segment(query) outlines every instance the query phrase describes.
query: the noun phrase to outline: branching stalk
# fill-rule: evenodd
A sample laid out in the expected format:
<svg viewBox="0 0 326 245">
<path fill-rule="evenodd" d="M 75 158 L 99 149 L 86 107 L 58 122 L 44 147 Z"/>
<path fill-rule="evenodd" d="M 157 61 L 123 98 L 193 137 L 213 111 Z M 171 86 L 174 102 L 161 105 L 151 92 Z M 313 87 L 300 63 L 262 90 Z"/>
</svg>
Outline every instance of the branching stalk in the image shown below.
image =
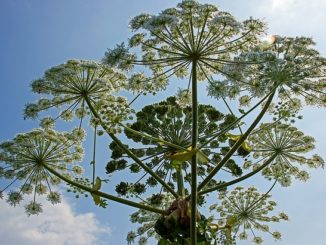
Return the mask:
<svg viewBox="0 0 326 245">
<path fill-rule="evenodd" d="M 268 160 L 256 169 L 253 171 L 247 174 L 235 179 L 231 181 L 219 184 L 214 187 L 210 188 L 208 188 L 199 192 L 198 191 L 198 195 L 202 195 L 215 191 L 217 191 L 224 188 L 235 184 L 247 179 L 252 176 L 256 174 L 262 170 L 267 166 L 275 159 L 278 154 L 278 153 L 273 154 Z"/>
<path fill-rule="evenodd" d="M 258 115 L 257 117 L 248 129 L 232 147 L 224 157 L 218 164 L 203 181 L 198 187 L 198 191 L 204 188 L 207 184 L 216 174 L 232 156 L 234 153 L 241 145 L 260 121 L 266 112 L 272 101 L 272 100 L 275 93 L 274 91 L 268 98 L 262 110 Z"/>
</svg>

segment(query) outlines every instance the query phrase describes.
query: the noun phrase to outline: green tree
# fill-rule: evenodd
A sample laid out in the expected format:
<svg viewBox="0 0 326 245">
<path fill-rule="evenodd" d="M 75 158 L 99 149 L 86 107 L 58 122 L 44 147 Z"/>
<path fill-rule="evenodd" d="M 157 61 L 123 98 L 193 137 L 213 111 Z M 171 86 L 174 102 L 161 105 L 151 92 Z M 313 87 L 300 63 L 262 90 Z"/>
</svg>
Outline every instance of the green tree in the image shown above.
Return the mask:
<svg viewBox="0 0 326 245">
<path fill-rule="evenodd" d="M 314 148 L 314 139 L 306 135 L 294 126 L 303 106 L 324 106 L 326 101 L 325 90 L 325 60 L 313 47 L 314 43 L 310 38 L 274 36 L 264 39 L 266 28 L 264 22 L 251 18 L 240 23 L 232 15 L 209 4 L 200 4 L 192 0 L 184 0 L 175 7 L 164 10 L 158 15 L 141 14 L 131 20 L 130 26 L 134 34 L 128 41 L 108 50 L 101 62 L 81 60 L 70 60 L 46 71 L 43 77 L 31 83 L 32 91 L 43 96 L 35 103 L 26 104 L 24 118 L 39 119 L 43 112 L 51 109 L 52 117 L 43 117 L 40 121 L 40 128 L 16 136 L 11 140 L 0 144 L 0 176 L 8 182 L 1 190 L 1 197 L 5 192 L 7 202 L 14 207 L 28 194 L 32 199 L 25 209 L 28 215 L 39 214 L 43 209 L 36 199 L 38 195 L 47 195 L 47 200 L 54 204 L 60 202 L 60 195 L 53 186 L 63 183 L 78 197 L 82 195 L 93 198 L 94 204 L 105 208 L 110 200 L 137 208 L 136 212 L 131 215 L 131 222 L 140 224 L 137 231 L 131 231 L 127 236 L 127 242 L 137 241 L 144 245 L 150 237 L 155 237 L 159 244 L 234 244 L 237 239 L 253 239 L 254 243 L 260 244 L 264 241 L 258 233 L 267 232 L 277 239 L 281 238 L 280 232 L 270 230 L 268 223 L 289 219 L 285 213 L 275 213 L 276 203 L 271 198 L 271 192 L 277 184 L 286 187 L 295 179 L 307 181 L 310 176 L 306 169 L 324 167 L 323 158 L 311 152 Z M 86 119 L 94 132 L 94 141 L 91 175 L 88 179 L 79 163 L 83 160 L 84 151 L 82 144 L 86 136 L 85 125 Z M 95 162 L 97 136 L 110 136 L 110 159 L 104 168 L 108 177 L 102 178 L 104 166 Z M 147 105 L 135 113 L 134 102 L 145 95 L 159 93 L 168 87 L 175 90 L 175 95 L 168 97 L 163 101 Z M 259 173 L 272 183 L 270 189 L 262 193 L 255 187 L 232 186 Z M 54 129 L 55 122 L 61 118 L 66 121 L 79 119 L 77 127 L 68 132 L 59 132 Z M 103 191 L 113 175 L 131 176 L 126 180 L 115 184 L 116 195 Z M 205 93 L 216 101 L 211 105 L 202 104 L 198 99 L 198 93 Z M 120 95 L 126 92 L 135 94 L 135 98 L 130 101 Z M 199 89 L 200 81 L 206 85 L 206 92 Z M 60 107 L 60 113 L 54 113 Z"/>
</svg>

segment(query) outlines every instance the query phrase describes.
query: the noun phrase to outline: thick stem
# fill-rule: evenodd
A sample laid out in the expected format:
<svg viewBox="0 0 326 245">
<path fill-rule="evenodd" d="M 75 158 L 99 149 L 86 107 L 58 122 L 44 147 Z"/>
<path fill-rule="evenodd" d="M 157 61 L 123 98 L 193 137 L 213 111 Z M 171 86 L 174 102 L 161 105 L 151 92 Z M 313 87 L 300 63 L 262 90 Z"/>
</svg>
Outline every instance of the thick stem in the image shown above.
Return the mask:
<svg viewBox="0 0 326 245">
<path fill-rule="evenodd" d="M 275 93 L 274 91 L 268 98 L 262 110 L 254 121 L 247 130 L 233 146 L 227 153 L 224 157 L 218 164 L 203 181 L 198 187 L 198 191 L 199 190 L 203 189 L 206 185 L 215 175 L 223 166 L 232 156 L 234 153 L 241 145 L 260 121 L 266 112 L 272 101 L 272 100 Z"/>
<path fill-rule="evenodd" d="M 103 192 L 94 190 L 91 188 L 78 183 L 73 181 L 70 179 L 65 177 L 47 165 L 45 164 L 42 166 L 48 171 L 62 180 L 67 183 L 92 194 L 94 194 L 100 197 L 107 199 L 124 204 L 130 206 L 141 209 L 153 212 L 160 214 L 164 214 L 167 212 L 163 210 L 162 210 L 149 206 L 138 203 L 128 200 L 111 195 Z"/>
<path fill-rule="evenodd" d="M 86 95 L 85 100 L 94 117 L 98 119 L 100 124 L 107 133 L 118 146 L 132 159 L 150 175 L 155 179 L 168 191 L 175 197 L 177 198 L 179 197 L 177 193 L 162 179 L 149 167 L 145 164 L 135 155 L 112 133 L 111 133 L 109 129 L 103 122 L 97 112 L 94 108 L 89 98 Z"/>
<path fill-rule="evenodd" d="M 97 128 L 97 124 L 94 128 L 94 132 L 93 145 L 93 152 L 92 167 L 92 183 L 94 186 L 95 181 L 96 169 L 96 144 Z"/>
<path fill-rule="evenodd" d="M 183 179 L 182 168 L 182 163 L 180 163 L 180 165 L 176 170 L 177 185 L 179 197 L 180 196 L 183 198 L 185 195 L 184 183 Z"/>
<path fill-rule="evenodd" d="M 191 239 L 191 245 L 197 245 L 197 232 L 196 228 L 197 218 L 197 154 L 193 154 L 191 161 L 191 223 L 190 227 Z M 198 133 L 198 112 L 197 89 L 197 61 L 198 60 L 194 59 L 192 65 L 192 149 L 197 149 Z"/>
<path fill-rule="evenodd" d="M 228 182 L 223 183 L 219 184 L 214 187 L 203 190 L 199 192 L 198 191 L 198 195 L 202 195 L 215 191 L 217 191 L 224 188 L 235 184 L 249 178 L 262 170 L 267 166 L 275 159 L 278 154 L 276 152 L 275 154 L 271 156 L 268 160 L 259 167 L 253 171 L 245 175 Z"/>
</svg>

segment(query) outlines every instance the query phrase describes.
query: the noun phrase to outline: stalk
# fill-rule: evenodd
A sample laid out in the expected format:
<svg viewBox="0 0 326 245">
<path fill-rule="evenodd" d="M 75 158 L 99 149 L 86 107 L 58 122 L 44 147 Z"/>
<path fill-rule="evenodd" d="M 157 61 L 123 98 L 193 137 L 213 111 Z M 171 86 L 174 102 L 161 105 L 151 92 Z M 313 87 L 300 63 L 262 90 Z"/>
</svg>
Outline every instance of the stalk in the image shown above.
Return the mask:
<svg viewBox="0 0 326 245">
<path fill-rule="evenodd" d="M 193 154 L 191 161 L 191 223 L 190 227 L 191 239 L 191 245 L 197 245 L 197 232 L 196 228 L 197 218 L 197 154 Z M 198 133 L 198 112 L 197 89 L 197 61 L 195 58 L 192 63 L 192 120 L 192 149 L 197 149 Z"/>
<path fill-rule="evenodd" d="M 95 162 L 96 154 L 96 143 L 97 129 L 97 125 L 95 125 L 94 130 L 93 146 L 93 152 L 92 167 L 92 182 L 94 186 L 95 181 L 95 177 L 96 173 L 95 174 L 96 168 L 96 160 Z"/>
<path fill-rule="evenodd" d="M 176 173 L 177 183 L 178 193 L 180 197 L 181 195 L 182 199 L 185 195 L 184 184 L 183 180 L 182 167 L 182 163 L 181 163 L 179 168 L 176 169 Z"/>
<path fill-rule="evenodd" d="M 94 190 L 91 188 L 75 182 L 70 179 L 65 177 L 51 168 L 47 165 L 43 163 L 43 167 L 48 171 L 59 178 L 68 183 L 74 186 L 90 193 L 101 197 L 107 199 L 120 203 L 137 208 L 153 212 L 160 214 L 164 214 L 167 212 L 163 210 L 162 210 L 149 206 L 138 203 L 128 200 L 118 197 L 105 193 L 100 191 Z"/>
<path fill-rule="evenodd" d="M 249 178 L 262 170 L 267 166 L 275 159 L 278 154 L 278 153 L 273 154 L 268 160 L 259 167 L 253 171 L 245 175 L 228 182 L 219 184 L 214 187 L 203 190 L 199 192 L 198 191 L 198 195 L 203 195 L 211 192 L 216 191 L 221 189 L 235 184 Z"/>
<path fill-rule="evenodd" d="M 272 101 L 272 100 L 275 93 L 274 91 L 268 98 L 262 110 L 258 115 L 257 117 L 247 130 L 233 146 L 224 157 L 218 164 L 203 181 L 198 187 L 198 191 L 199 190 L 203 189 L 206 185 L 215 175 L 223 166 L 232 156 L 234 153 L 241 145 L 260 121 L 264 115 Z"/>
</svg>

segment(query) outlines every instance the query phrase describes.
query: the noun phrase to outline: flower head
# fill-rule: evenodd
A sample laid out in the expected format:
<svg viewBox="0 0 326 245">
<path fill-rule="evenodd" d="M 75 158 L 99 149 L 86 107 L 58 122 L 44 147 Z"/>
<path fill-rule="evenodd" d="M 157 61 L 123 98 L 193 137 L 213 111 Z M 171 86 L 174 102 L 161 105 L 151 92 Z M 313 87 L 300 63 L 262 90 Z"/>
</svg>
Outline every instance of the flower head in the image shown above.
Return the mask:
<svg viewBox="0 0 326 245">
<path fill-rule="evenodd" d="M 279 222 L 281 218 L 281 213 L 277 216 L 271 216 L 270 213 L 275 209 L 276 203 L 270 199 L 271 195 L 259 193 L 255 187 L 250 187 L 246 190 L 241 187 L 237 187 L 231 191 L 224 191 L 219 193 L 220 204 L 214 205 L 210 208 L 211 212 L 216 211 L 219 215 L 218 222 L 219 227 L 223 227 L 222 232 L 224 228 L 230 228 L 233 234 L 237 235 L 242 240 L 248 240 L 251 234 L 255 234 L 253 239 L 256 244 L 262 244 L 262 239 L 251 231 L 256 230 L 262 232 L 267 232 L 275 235 L 274 238 L 279 237 L 282 235 L 278 232 L 271 233 L 267 223 L 272 222 Z"/>
<path fill-rule="evenodd" d="M 239 91 L 245 90 L 250 92 L 251 97 L 262 97 L 276 89 L 278 97 L 283 101 L 290 102 L 295 98 L 299 99 L 310 105 L 326 106 L 326 100 L 325 92 L 326 88 L 325 76 L 326 72 L 326 60 L 312 46 L 315 44 L 311 38 L 301 37 L 292 38 L 288 37 L 275 36 L 275 42 L 268 49 L 267 51 L 261 50 L 259 46 L 255 50 L 248 53 L 243 53 L 239 59 L 244 61 L 258 62 L 249 66 L 233 64 L 228 65 L 223 69 L 234 72 L 224 81 L 212 83 L 209 88 L 211 95 L 218 98 L 222 96 L 220 90 L 215 89 L 221 87 L 227 91 L 234 87 L 240 87 Z"/>
<path fill-rule="evenodd" d="M 54 204 L 60 202 L 60 194 L 52 188 L 60 183 L 59 179 L 48 170 L 51 169 L 63 175 L 67 178 L 72 178 L 82 173 L 81 167 L 75 164 L 82 159 L 83 153 L 82 148 L 78 145 L 81 143 L 80 139 L 73 134 L 65 133 L 60 133 L 53 130 L 36 129 L 26 133 L 17 135 L 14 139 L 0 144 L 0 177 L 10 183 L 0 190 L 3 192 L 11 187 L 17 189 L 9 192 L 7 200 L 9 204 L 14 206 L 20 203 L 23 198 L 23 196 L 33 194 L 33 201 L 25 207 L 27 214 L 37 214 L 42 210 L 40 204 L 35 202 L 36 195 L 43 195 L 47 194 L 47 200 Z"/>
<path fill-rule="evenodd" d="M 182 79 L 189 74 L 189 64 L 197 64 L 197 80 L 206 80 L 213 74 L 219 72 L 224 76 L 223 65 L 230 63 L 234 63 L 233 57 L 241 51 L 248 49 L 259 41 L 258 36 L 264 32 L 265 26 L 261 21 L 252 18 L 241 23 L 236 20 L 231 14 L 219 10 L 216 6 L 208 4 L 201 4 L 193 0 L 186 0 L 178 4 L 176 8 L 169 8 L 156 15 L 142 14 L 132 19 L 130 23 L 131 30 L 137 33 L 129 39 L 129 48 L 122 44 L 107 52 L 103 60 L 107 64 L 117 66 L 123 69 L 130 69 L 135 64 L 146 65 L 151 69 L 155 78 L 162 77 L 162 79 L 153 82 L 149 79 L 143 83 L 148 83 L 157 88 L 153 90 L 165 88 L 167 78 L 174 75 Z M 138 57 L 128 49 L 139 47 L 142 51 L 142 57 Z"/>
<path fill-rule="evenodd" d="M 276 156 L 272 163 L 263 170 L 262 173 L 267 179 L 277 179 L 284 186 L 289 186 L 291 183 L 291 176 L 301 180 L 305 181 L 309 178 L 309 174 L 304 169 L 300 169 L 301 165 L 303 165 L 314 168 L 323 166 L 323 161 L 319 156 L 315 155 L 310 158 L 303 155 L 314 149 L 314 138 L 305 135 L 295 127 L 289 125 L 273 123 L 274 124 L 264 124 L 259 128 L 253 132 L 249 139 L 253 149 L 253 157 L 259 159 L 267 159 L 275 154 Z M 258 168 L 257 163 L 251 167 Z"/>
<path fill-rule="evenodd" d="M 174 156 L 182 151 L 177 146 L 187 149 L 191 146 L 191 108 L 187 103 L 187 98 L 182 91 L 179 97 L 170 97 L 165 101 L 146 106 L 140 111 L 136 113 L 137 121 L 130 125 L 131 130 L 138 131 L 137 134 L 126 129 L 125 133 L 128 138 L 140 145 L 130 149 L 133 153 L 149 166 L 162 178 L 169 178 L 169 184 L 174 187 L 176 183 L 176 171 L 181 169 L 184 174 L 185 181 L 190 181 L 187 160 L 180 160 L 174 161 Z M 198 123 L 199 143 L 206 142 L 206 135 L 211 135 L 217 131 L 233 122 L 236 118 L 231 115 L 225 115 L 209 105 L 199 105 L 198 109 L 199 119 Z M 213 160 L 198 166 L 198 175 L 205 176 L 220 160 L 222 155 L 226 149 L 220 147 L 220 144 L 228 145 L 225 137 L 221 137 L 217 140 L 213 140 L 210 144 L 203 148 L 202 153 Z M 110 174 L 116 171 L 125 169 L 129 160 L 120 148 L 114 142 L 109 145 L 112 151 L 112 159 L 106 166 L 107 173 Z M 144 188 L 139 188 L 135 189 L 135 185 L 125 182 L 121 182 L 116 189 L 119 194 L 124 195 L 131 193 L 143 194 Z M 235 175 L 241 175 L 241 168 L 231 159 L 225 166 L 228 171 Z M 157 181 L 152 177 L 144 176 L 142 179 L 146 188 L 157 186 Z M 139 173 L 141 169 L 136 163 L 130 162 L 129 169 L 131 173 Z M 147 134 L 158 139 L 163 139 L 161 143 L 148 138 Z M 167 145 L 163 142 L 169 142 L 175 145 Z"/>
<path fill-rule="evenodd" d="M 70 120 L 74 117 L 81 119 L 90 113 L 90 105 L 101 111 L 100 115 L 108 128 L 113 127 L 119 122 L 128 118 L 131 111 L 125 98 L 116 96 L 113 94 L 126 88 L 127 77 L 121 72 L 104 65 L 97 62 L 80 60 L 70 60 L 65 63 L 54 67 L 46 71 L 43 78 L 33 81 L 31 85 L 33 92 L 48 96 L 40 99 L 36 104 L 27 104 L 25 110 L 25 118 L 36 118 L 39 111 L 46 110 L 53 107 L 63 107 L 59 116 L 65 120 Z M 41 126 L 47 128 L 53 126 L 53 119 L 47 118 L 42 120 Z"/>
</svg>

